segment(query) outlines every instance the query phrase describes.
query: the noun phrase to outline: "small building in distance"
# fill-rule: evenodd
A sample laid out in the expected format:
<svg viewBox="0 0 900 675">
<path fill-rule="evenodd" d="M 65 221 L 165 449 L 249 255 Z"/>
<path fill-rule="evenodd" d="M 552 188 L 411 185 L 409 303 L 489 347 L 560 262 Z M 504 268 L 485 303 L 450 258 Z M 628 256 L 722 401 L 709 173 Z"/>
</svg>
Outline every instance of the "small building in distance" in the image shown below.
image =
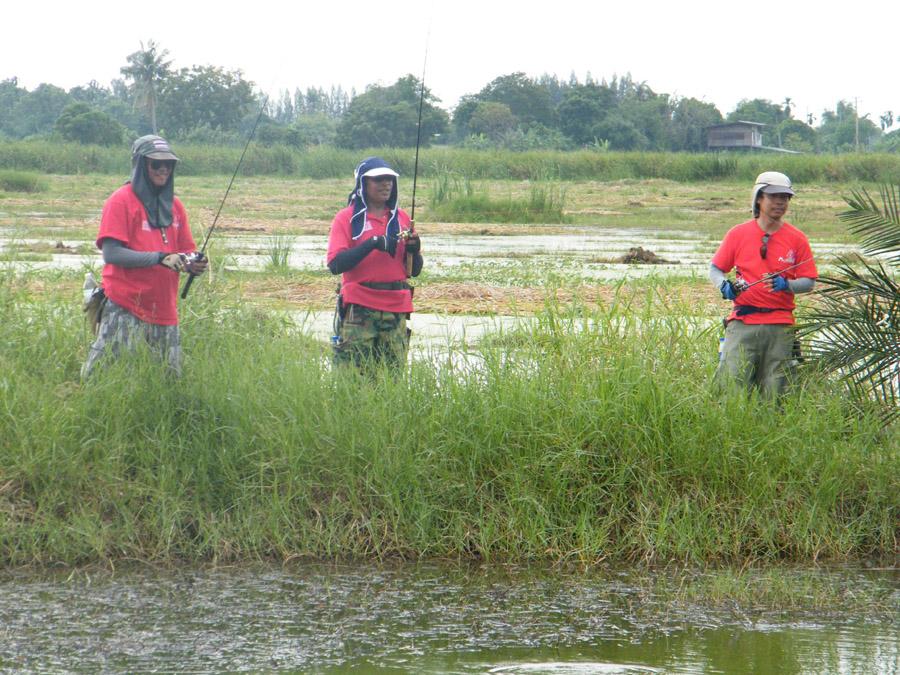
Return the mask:
<svg viewBox="0 0 900 675">
<path fill-rule="evenodd" d="M 763 151 L 780 152 L 792 154 L 797 154 L 795 151 L 763 145 L 762 129 L 766 124 L 746 121 L 735 121 L 711 126 L 707 128 L 707 146 L 709 150 L 717 151 L 724 150 L 751 151 Z"/>
<path fill-rule="evenodd" d="M 725 149 L 762 149 L 762 129 L 765 125 L 761 123 L 742 121 L 714 125 L 708 128 L 707 145 L 710 150 Z"/>
</svg>

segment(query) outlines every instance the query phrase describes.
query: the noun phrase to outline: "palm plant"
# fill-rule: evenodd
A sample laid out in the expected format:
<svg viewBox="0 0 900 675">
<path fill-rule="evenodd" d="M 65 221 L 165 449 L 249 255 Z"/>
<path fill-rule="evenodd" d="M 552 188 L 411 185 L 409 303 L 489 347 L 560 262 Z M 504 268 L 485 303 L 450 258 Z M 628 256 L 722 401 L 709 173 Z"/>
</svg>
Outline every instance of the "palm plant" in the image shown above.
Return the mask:
<svg viewBox="0 0 900 675">
<path fill-rule="evenodd" d="M 883 410 L 888 424 L 900 416 L 900 288 L 896 274 L 900 261 L 900 186 L 882 186 L 880 206 L 866 190 L 853 191 L 847 201 L 850 209 L 839 216 L 861 240 L 864 256 L 842 256 L 837 261 L 837 274 L 819 277 L 820 301 L 800 331 L 810 338 L 809 349 L 812 361 L 826 373 L 836 374 L 858 403 L 875 401 Z"/>
<path fill-rule="evenodd" d="M 169 73 L 170 60 L 165 60 L 169 50 L 158 51 L 158 46 L 153 40 L 149 40 L 146 49 L 141 41 L 141 50 L 130 54 L 127 58 L 129 65 L 121 68 L 120 72 L 132 81 L 132 92 L 134 96 L 134 106 L 146 110 L 152 127 L 152 131 L 155 135 L 158 131 L 156 114 L 158 85 Z"/>
</svg>

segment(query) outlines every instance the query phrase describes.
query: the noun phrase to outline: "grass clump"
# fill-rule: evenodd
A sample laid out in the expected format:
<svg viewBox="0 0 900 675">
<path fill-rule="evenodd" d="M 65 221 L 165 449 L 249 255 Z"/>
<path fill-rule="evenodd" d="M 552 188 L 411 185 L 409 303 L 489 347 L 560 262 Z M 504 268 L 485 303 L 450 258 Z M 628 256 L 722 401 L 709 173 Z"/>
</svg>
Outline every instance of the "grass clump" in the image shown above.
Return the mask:
<svg viewBox="0 0 900 675">
<path fill-rule="evenodd" d="M 0 190 L 8 192 L 19 192 L 32 193 L 43 192 L 47 190 L 49 186 L 47 181 L 44 177 L 34 173 L 24 171 L 8 170 L 0 170 Z"/>
<path fill-rule="evenodd" d="M 568 223 L 571 219 L 564 213 L 566 190 L 557 183 L 543 181 L 529 184 L 527 194 L 515 194 L 511 191 L 504 197 L 494 197 L 487 186 L 477 187 L 468 178 L 445 173 L 438 176 L 434 182 L 429 214 L 432 218 L 453 222 L 520 223 Z"/>
<path fill-rule="evenodd" d="M 897 437 L 883 432 L 875 419 L 847 416 L 837 395 L 811 385 L 785 400 L 782 408 L 735 393 L 720 397 L 708 388 L 715 360 L 715 338 L 692 320 L 636 312 L 615 301 L 596 311 L 550 303 L 528 327 L 499 336 L 473 351 L 458 345 L 413 365 L 404 377 L 331 371 L 326 348 L 302 334 L 287 319 L 214 297 L 207 285 L 194 291 L 182 313 L 186 373 L 172 382 L 153 359 L 122 360 L 82 386 L 77 375 L 90 341 L 76 300 L 34 295 L 6 274 L 0 288 L 0 306 L 9 320 L 0 323 L 0 561 L 4 564 L 74 564 L 107 560 L 216 560 L 423 557 L 506 560 L 732 563 L 841 560 L 892 555 L 898 544 Z"/>
</svg>

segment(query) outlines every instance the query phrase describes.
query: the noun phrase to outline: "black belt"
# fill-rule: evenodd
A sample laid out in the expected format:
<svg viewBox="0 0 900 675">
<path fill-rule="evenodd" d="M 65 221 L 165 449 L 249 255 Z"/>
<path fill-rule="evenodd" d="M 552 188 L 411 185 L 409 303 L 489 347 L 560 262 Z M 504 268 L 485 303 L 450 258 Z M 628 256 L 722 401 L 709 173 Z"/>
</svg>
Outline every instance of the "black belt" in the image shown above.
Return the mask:
<svg viewBox="0 0 900 675">
<path fill-rule="evenodd" d="M 359 282 L 362 286 L 376 290 L 408 290 L 412 287 L 405 281 L 384 282 Z"/>
<path fill-rule="evenodd" d="M 735 318 L 758 313 L 770 313 L 780 310 L 773 308 L 766 308 L 749 305 L 735 305 Z M 723 325 L 727 328 L 730 319 L 726 317 L 727 318 L 723 318 Z"/>
<path fill-rule="evenodd" d="M 735 305 L 735 316 L 743 316 L 758 313 L 771 313 L 779 310 L 775 308 L 766 308 L 748 305 Z"/>
</svg>

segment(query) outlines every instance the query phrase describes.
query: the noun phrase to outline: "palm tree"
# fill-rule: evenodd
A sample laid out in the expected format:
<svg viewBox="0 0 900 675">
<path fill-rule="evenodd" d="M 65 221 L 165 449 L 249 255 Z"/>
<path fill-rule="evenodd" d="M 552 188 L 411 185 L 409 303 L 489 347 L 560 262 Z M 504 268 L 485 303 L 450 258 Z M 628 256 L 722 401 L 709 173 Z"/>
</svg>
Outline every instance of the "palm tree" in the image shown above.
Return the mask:
<svg viewBox="0 0 900 675">
<path fill-rule="evenodd" d="M 141 41 L 141 50 L 133 53 L 127 57 L 129 65 L 119 70 L 124 76 L 132 81 L 131 90 L 134 96 L 134 107 L 146 110 L 150 121 L 153 133 L 157 134 L 157 121 L 156 116 L 158 85 L 170 73 L 169 66 L 172 60 L 165 60 L 169 50 L 158 51 L 158 46 L 153 40 L 149 40 L 146 49 Z"/>
<path fill-rule="evenodd" d="M 882 408 L 887 423 L 900 417 L 900 288 L 896 270 L 900 265 L 900 186 L 881 186 L 881 206 L 865 190 L 853 191 L 847 201 L 850 209 L 839 216 L 861 240 L 864 256 L 843 256 L 837 260 L 837 275 L 819 277 L 821 301 L 801 329 L 801 333 L 810 337 L 809 348 L 812 361 L 826 373 L 836 374 L 858 403 L 875 402 Z"/>
</svg>

